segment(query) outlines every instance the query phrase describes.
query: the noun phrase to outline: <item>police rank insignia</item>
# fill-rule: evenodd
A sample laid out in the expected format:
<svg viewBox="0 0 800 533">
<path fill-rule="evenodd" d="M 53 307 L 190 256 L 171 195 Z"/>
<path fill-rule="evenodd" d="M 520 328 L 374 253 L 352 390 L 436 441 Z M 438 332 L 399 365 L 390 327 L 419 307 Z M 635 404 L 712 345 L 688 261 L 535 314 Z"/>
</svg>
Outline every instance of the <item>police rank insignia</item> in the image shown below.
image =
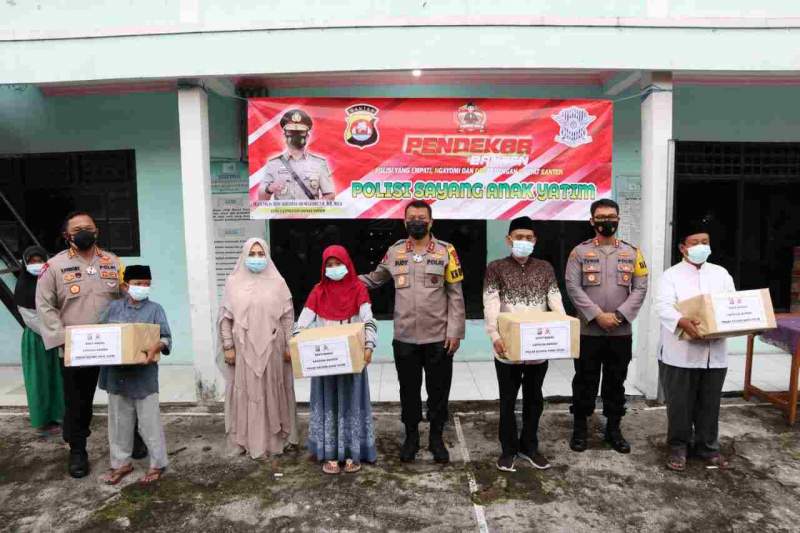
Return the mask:
<svg viewBox="0 0 800 533">
<path fill-rule="evenodd" d="M 344 133 L 345 142 L 350 145 L 362 149 L 377 144 L 379 140 L 379 132 L 377 126 L 378 117 L 377 119 L 378 108 L 368 104 L 357 104 L 349 107 L 345 110 L 346 120 L 346 125 Z"/>
<path fill-rule="evenodd" d="M 554 139 L 557 142 L 573 148 L 577 147 L 581 145 L 591 143 L 593 140 L 587 129 L 590 124 L 595 121 L 597 117 L 589 114 L 584 108 L 573 106 L 561 110 L 555 115 L 550 116 L 559 126 L 560 130 Z"/>
</svg>

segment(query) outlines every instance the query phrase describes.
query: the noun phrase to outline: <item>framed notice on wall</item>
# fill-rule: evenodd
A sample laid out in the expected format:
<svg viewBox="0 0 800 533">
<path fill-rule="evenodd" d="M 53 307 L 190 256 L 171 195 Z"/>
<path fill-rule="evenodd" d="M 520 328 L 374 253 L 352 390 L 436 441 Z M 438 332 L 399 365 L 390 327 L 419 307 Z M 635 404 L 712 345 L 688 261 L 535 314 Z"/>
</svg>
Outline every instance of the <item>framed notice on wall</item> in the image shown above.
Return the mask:
<svg viewBox="0 0 800 533">
<path fill-rule="evenodd" d="M 266 224 L 262 221 L 255 221 L 250 218 L 247 190 L 247 173 L 245 164 L 236 161 L 232 162 L 211 162 L 211 184 L 217 292 L 220 301 L 226 279 L 233 270 L 240 255 L 245 242 L 250 238 L 255 237 L 266 239 Z"/>
</svg>

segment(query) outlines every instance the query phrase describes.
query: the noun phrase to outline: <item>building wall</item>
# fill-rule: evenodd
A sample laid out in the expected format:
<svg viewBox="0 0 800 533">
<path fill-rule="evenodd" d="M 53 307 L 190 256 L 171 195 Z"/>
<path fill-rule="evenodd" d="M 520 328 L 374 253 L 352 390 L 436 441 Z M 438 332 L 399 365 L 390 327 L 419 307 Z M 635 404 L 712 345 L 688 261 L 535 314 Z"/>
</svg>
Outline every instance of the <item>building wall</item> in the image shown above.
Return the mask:
<svg viewBox="0 0 800 533">
<path fill-rule="evenodd" d="M 532 17 L 548 17 L 570 19 L 630 18 L 635 17 L 662 18 L 698 17 L 731 18 L 791 17 L 800 15 L 800 6 L 784 0 L 763 0 L 757 3 L 747 0 L 610 0 L 603 2 L 588 0 L 507 0 L 500 2 L 489 0 L 445 0 L 427 1 L 357 0 L 339 1 L 305 0 L 292 2 L 249 0 L 142 0 L 127 3 L 98 0 L 40 0 L 34 9 L 28 2 L 4 2 L 0 7 L 0 21 L 7 21 L 9 32 L 13 27 L 17 35 L 29 30 L 43 36 L 51 32 L 69 32 L 74 35 L 90 35 L 99 33 L 124 33 L 135 29 L 141 32 L 167 32 L 183 26 L 185 31 L 261 26 L 270 27 L 335 27 L 358 20 L 360 25 L 451 24 L 458 21 L 501 20 L 520 23 Z M 97 20 L 104 21 L 98 28 Z"/>
<path fill-rule="evenodd" d="M 192 362 L 182 207 L 177 108 L 176 94 L 170 93 L 98 96 L 45 97 L 34 87 L 24 87 L 20 90 L 0 86 L 0 154 L 122 149 L 135 149 L 141 257 L 123 257 L 125 264 L 144 263 L 152 265 L 155 279 L 153 298 L 165 307 L 175 339 L 175 348 L 172 355 L 164 359 L 164 364 Z M 210 113 L 212 157 L 239 159 L 239 135 L 235 101 L 212 96 L 210 100 Z M 19 345 L 21 330 L 5 309 L 0 309 L 0 345 L 8 347 L 0 352 L 0 364 L 15 364 L 19 362 Z"/>
<path fill-rule="evenodd" d="M 31 83 L 136 80 L 266 74 L 424 69 L 557 69 L 793 72 L 800 69 L 800 59 L 794 51 L 800 27 L 800 4 L 783 0 L 734 0 L 538 1 L 444 0 L 418 1 L 363 0 L 337 1 L 305 0 L 290 2 L 247 0 L 148 0 L 129 2 L 42 0 L 35 2 L 9 1 L 0 4 L 0 83 Z"/>
<path fill-rule="evenodd" d="M 96 96 L 44 97 L 32 86 L 22 91 L 0 87 L 0 153 L 22 153 L 133 148 L 136 154 L 142 257 L 125 259 L 126 263 L 145 262 L 152 265 L 158 278 L 154 297 L 166 306 L 176 337 L 176 350 L 164 363 L 188 363 L 192 361 L 186 287 L 186 271 L 181 204 L 176 97 L 173 93 Z M 675 138 L 684 140 L 757 141 L 800 140 L 800 109 L 793 105 L 796 89 L 789 87 L 703 87 L 676 87 L 674 109 Z M 437 85 L 394 85 L 273 90 L 271 95 L 427 97 L 556 97 L 604 98 L 598 87 L 544 87 L 489 85 L 467 86 Z M 628 98 L 615 103 L 613 175 L 638 175 L 640 170 L 639 142 L 640 122 L 638 98 Z M 239 159 L 237 101 L 212 95 L 210 99 L 211 149 L 212 159 Z M 486 360 L 490 349 L 481 321 L 470 321 L 458 360 Z M 487 226 L 487 261 L 507 254 L 503 241 L 507 222 L 490 221 Z M 20 329 L 6 313 L 0 313 L 0 342 L 7 346 L 17 347 Z M 376 355 L 377 360 L 391 360 L 391 322 L 380 323 L 380 345 Z M 19 359 L 18 349 L 0 351 L 0 364 L 16 363 Z M 743 351 L 743 341 L 732 341 L 731 347 L 734 352 Z"/>
</svg>

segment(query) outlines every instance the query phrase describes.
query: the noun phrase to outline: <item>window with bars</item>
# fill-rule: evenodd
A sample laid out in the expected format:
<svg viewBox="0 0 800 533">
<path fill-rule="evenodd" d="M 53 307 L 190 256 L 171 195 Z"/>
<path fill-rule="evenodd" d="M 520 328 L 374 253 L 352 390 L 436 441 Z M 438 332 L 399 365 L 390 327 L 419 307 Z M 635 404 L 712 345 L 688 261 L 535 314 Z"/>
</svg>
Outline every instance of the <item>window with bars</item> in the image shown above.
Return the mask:
<svg viewBox="0 0 800 533">
<path fill-rule="evenodd" d="M 137 256 L 140 252 L 136 182 L 135 155 L 133 150 L 7 155 L 0 156 L 0 189 L 44 247 L 53 253 L 64 249 L 65 245 L 60 233 L 64 217 L 71 211 L 86 211 L 94 217 L 100 233 L 99 245 L 121 256 Z M 0 211 L 0 237 L 17 256 L 31 243 L 10 213 Z"/>
<path fill-rule="evenodd" d="M 800 143 L 692 142 L 676 142 L 674 231 L 673 264 L 681 260 L 677 247 L 682 224 L 689 220 L 708 216 L 711 222 L 712 254 L 710 261 L 724 266 L 733 276 L 739 289 L 769 288 L 776 310 L 788 310 L 790 306 L 793 248 L 800 246 L 800 210 L 797 205 L 800 194 Z"/>
</svg>

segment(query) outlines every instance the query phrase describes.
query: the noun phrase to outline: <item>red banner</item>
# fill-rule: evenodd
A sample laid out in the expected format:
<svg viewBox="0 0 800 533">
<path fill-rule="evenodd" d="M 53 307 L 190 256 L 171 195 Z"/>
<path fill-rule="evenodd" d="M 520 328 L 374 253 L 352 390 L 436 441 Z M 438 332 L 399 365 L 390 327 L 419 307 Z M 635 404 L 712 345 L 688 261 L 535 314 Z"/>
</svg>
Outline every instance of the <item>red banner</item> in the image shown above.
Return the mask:
<svg viewBox="0 0 800 533">
<path fill-rule="evenodd" d="M 248 101 L 248 129 L 251 218 L 402 218 L 405 203 L 418 198 L 432 203 L 436 219 L 507 219 L 525 215 L 538 219 L 587 220 L 590 202 L 611 195 L 613 104 L 607 100 L 332 98 L 256 98 Z"/>
</svg>

